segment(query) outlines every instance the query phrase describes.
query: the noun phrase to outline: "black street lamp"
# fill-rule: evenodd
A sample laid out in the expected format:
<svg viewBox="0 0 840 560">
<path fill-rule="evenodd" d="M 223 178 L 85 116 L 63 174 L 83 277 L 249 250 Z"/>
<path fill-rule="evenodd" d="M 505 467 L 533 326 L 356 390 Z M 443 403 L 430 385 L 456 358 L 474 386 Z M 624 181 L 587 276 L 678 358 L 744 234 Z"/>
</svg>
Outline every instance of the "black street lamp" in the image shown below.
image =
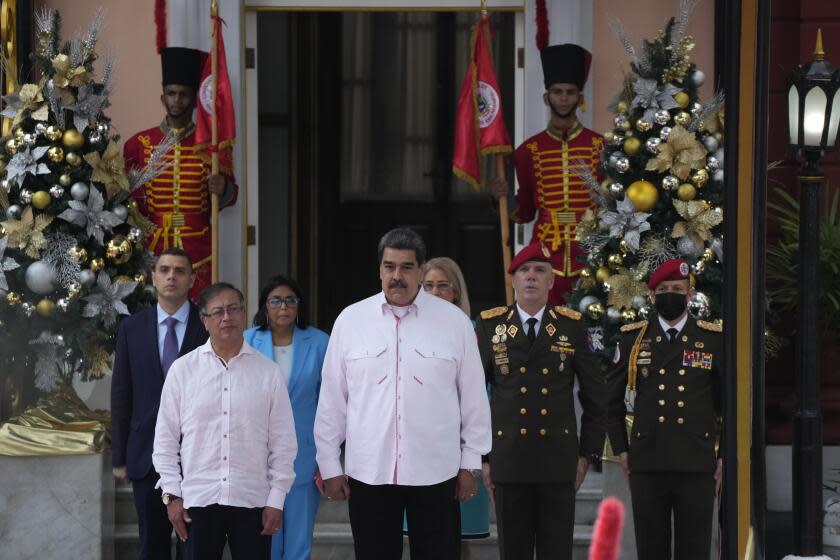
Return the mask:
<svg viewBox="0 0 840 560">
<path fill-rule="evenodd" d="M 822 46 L 822 34 L 818 29 L 814 59 L 796 70 L 789 80 L 788 101 L 790 145 L 803 153 L 806 161 L 799 174 L 801 186 L 800 199 L 799 261 L 798 281 L 799 282 L 796 385 L 797 404 L 794 420 L 793 461 L 793 504 L 795 553 L 802 556 L 822 555 L 822 418 L 820 406 L 821 379 L 819 357 L 820 332 L 818 326 L 819 227 L 818 191 L 825 178 L 818 164 L 825 150 L 835 149 L 840 119 L 840 71 L 827 61 Z"/>
</svg>

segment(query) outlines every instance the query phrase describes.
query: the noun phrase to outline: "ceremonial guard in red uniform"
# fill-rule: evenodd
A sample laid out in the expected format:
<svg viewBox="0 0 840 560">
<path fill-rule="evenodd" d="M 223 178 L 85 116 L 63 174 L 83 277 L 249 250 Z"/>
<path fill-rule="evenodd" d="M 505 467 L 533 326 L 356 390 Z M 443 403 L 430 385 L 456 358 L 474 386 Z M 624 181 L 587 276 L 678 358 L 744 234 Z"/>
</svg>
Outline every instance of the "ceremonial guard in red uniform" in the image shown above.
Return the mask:
<svg viewBox="0 0 840 560">
<path fill-rule="evenodd" d="M 190 255 L 197 276 L 189 297 L 196 300 L 200 291 L 211 282 L 211 255 L 210 194 L 220 194 L 220 207 L 231 206 L 235 201 L 238 189 L 233 178 L 229 145 L 224 147 L 220 159 L 220 174 L 211 176 L 210 151 L 207 146 L 197 146 L 195 142 L 195 126 L 192 120 L 197 88 L 206 53 L 191 49 L 174 47 L 161 50 L 163 92 L 161 99 L 167 115 L 160 125 L 135 134 L 124 144 L 124 155 L 127 168 L 141 168 L 146 165 L 158 146 L 171 134 L 176 138 L 175 143 L 165 156 L 170 164 L 165 171 L 132 193 L 140 210 L 156 227 L 147 240 L 147 249 L 157 254 L 171 246 L 182 248 Z"/>
<path fill-rule="evenodd" d="M 546 90 L 542 98 L 551 111 L 550 122 L 545 130 L 524 141 L 516 150 L 514 156 L 519 187 L 516 197 L 518 207 L 510 215 L 516 223 L 528 223 L 536 217 L 531 243 L 544 243 L 552 253 L 551 260 L 555 275 L 555 284 L 549 296 L 549 304 L 560 305 L 564 303 L 564 295 L 570 293 L 583 265 L 576 259 L 582 252 L 575 241 L 576 228 L 585 211 L 594 206 L 589 193 L 589 186 L 578 170 L 582 166 L 589 169 L 594 177 L 600 179 L 597 169 L 604 144 L 602 136 L 582 126 L 576 116 L 577 107 L 584 105 L 582 92 L 590 68 L 591 54 L 580 46 L 572 44 L 545 47 L 540 52 Z M 507 186 L 501 182 L 494 182 L 492 189 L 497 196 L 507 193 Z"/>
</svg>

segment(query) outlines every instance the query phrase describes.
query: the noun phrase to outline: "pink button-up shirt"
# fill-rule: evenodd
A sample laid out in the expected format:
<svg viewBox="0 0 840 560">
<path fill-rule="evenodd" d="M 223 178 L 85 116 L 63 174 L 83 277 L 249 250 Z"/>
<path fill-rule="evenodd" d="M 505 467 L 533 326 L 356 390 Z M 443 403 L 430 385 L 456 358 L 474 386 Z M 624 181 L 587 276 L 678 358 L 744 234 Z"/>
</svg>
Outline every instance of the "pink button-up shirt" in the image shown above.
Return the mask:
<svg viewBox="0 0 840 560">
<path fill-rule="evenodd" d="M 471 322 L 458 307 L 421 290 L 403 318 L 397 318 L 381 292 L 346 308 L 339 316 L 332 331 L 322 372 L 322 383 L 315 423 L 315 436 L 318 466 L 324 480 L 343 474 L 339 446 L 346 441 L 345 462 L 347 476 L 369 484 L 433 485 L 454 477 L 460 468 L 477 469 L 481 468 L 481 455 L 489 452 L 491 447 L 490 412 L 476 338 Z"/>
</svg>

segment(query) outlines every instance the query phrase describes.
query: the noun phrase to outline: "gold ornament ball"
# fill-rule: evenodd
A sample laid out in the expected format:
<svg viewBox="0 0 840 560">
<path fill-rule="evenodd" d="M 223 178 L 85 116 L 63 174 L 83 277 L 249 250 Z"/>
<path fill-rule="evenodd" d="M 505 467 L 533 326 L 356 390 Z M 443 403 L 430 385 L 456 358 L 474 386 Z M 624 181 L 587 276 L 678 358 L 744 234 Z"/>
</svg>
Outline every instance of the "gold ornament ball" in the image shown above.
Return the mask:
<svg viewBox="0 0 840 560">
<path fill-rule="evenodd" d="M 591 279 L 593 276 L 591 269 L 586 268 L 582 268 L 580 272 L 580 278 L 583 279 Z"/>
<path fill-rule="evenodd" d="M 680 200 L 685 201 L 689 201 L 695 198 L 697 193 L 696 189 L 693 184 L 687 183 L 683 183 L 678 187 L 677 191 L 677 195 Z"/>
<path fill-rule="evenodd" d="M 626 190 L 626 195 L 633 203 L 636 209 L 641 212 L 646 212 L 650 210 L 657 204 L 659 196 L 658 190 L 651 182 L 644 180 L 639 180 L 632 183 Z"/>
<path fill-rule="evenodd" d="M 601 283 L 606 282 L 612 274 L 610 270 L 606 266 L 602 266 L 597 269 L 595 274 L 596 280 Z"/>
<path fill-rule="evenodd" d="M 653 125 L 649 120 L 644 119 L 640 119 L 636 121 L 636 129 L 640 132 L 647 132 L 651 129 Z"/>
<path fill-rule="evenodd" d="M 715 255 L 714 256 L 714 251 L 710 248 L 706 248 L 703 253 L 702 258 L 703 261 L 709 262 L 713 260 Z"/>
<path fill-rule="evenodd" d="M 603 315 L 605 310 L 603 305 L 600 301 L 591 304 L 586 308 L 587 314 L 594 320 L 600 319 Z"/>
<path fill-rule="evenodd" d="M 2 174 L 5 170 L 7 165 L 5 160 L 1 159 L 0 160 L 0 174 Z"/>
<path fill-rule="evenodd" d="M 623 255 L 625 255 L 631 251 L 631 248 L 627 242 L 623 239 L 619 242 L 619 249 Z"/>
<path fill-rule="evenodd" d="M 62 139 L 62 142 L 65 147 L 70 150 L 77 150 L 84 146 L 85 140 L 83 135 L 78 131 L 74 129 L 69 129 L 64 132 Z"/>
<path fill-rule="evenodd" d="M 13 137 L 5 142 L 5 150 L 8 154 L 13 155 L 17 154 L 18 145 L 17 141 Z"/>
<path fill-rule="evenodd" d="M 719 132 L 715 132 L 713 135 L 714 137 L 719 143 L 723 141 L 724 136 L 723 133 Z"/>
<path fill-rule="evenodd" d="M 68 250 L 68 256 L 72 259 L 77 263 L 81 264 L 88 260 L 88 255 L 87 251 L 84 247 L 74 246 Z"/>
<path fill-rule="evenodd" d="M 62 174 L 59 178 L 59 184 L 64 187 L 69 187 L 72 183 L 72 177 L 68 174 Z"/>
<path fill-rule="evenodd" d="M 680 92 L 673 96 L 675 101 L 679 106 L 681 108 L 686 108 L 689 104 L 690 100 L 688 94 L 684 92 Z"/>
<path fill-rule="evenodd" d="M 709 175 L 707 169 L 700 169 L 691 175 L 690 179 L 692 183 L 699 188 L 701 188 L 707 183 L 709 179 Z"/>
<path fill-rule="evenodd" d="M 81 290 L 81 285 L 77 282 L 73 282 L 68 288 L 68 293 L 67 295 L 68 299 L 73 299 L 78 296 Z"/>
<path fill-rule="evenodd" d="M 56 304 L 50 298 L 44 298 L 36 304 L 36 312 L 41 316 L 45 318 L 49 318 L 54 312 L 56 308 Z"/>
<path fill-rule="evenodd" d="M 19 125 L 12 130 L 12 135 L 15 139 L 19 141 L 23 139 L 25 132 Z"/>
<path fill-rule="evenodd" d="M 625 113 L 627 112 L 629 107 L 627 102 L 623 100 L 622 100 L 617 103 L 617 109 L 619 113 Z"/>
<path fill-rule="evenodd" d="M 632 127 L 631 123 L 627 120 L 622 120 L 618 127 L 622 129 L 622 130 L 627 131 Z"/>
<path fill-rule="evenodd" d="M 691 121 L 691 116 L 688 112 L 680 111 L 674 118 L 675 123 L 680 125 L 684 127 L 688 125 Z"/>
<path fill-rule="evenodd" d="M 134 276 L 134 281 L 136 282 L 141 286 L 145 285 L 146 281 L 146 277 L 144 273 L 139 273 Z"/>
<path fill-rule="evenodd" d="M 74 167 L 81 165 L 82 159 L 77 153 L 73 152 L 68 152 L 65 157 L 68 164 Z"/>
<path fill-rule="evenodd" d="M 36 209 L 43 210 L 48 207 L 51 203 L 52 199 L 50 195 L 47 191 L 36 191 L 32 196 L 31 203 Z"/>
<path fill-rule="evenodd" d="M 635 155 L 640 150 L 641 146 L 641 142 L 638 138 L 634 137 L 630 137 L 625 140 L 623 146 L 624 152 L 629 155 Z"/>
<path fill-rule="evenodd" d="M 113 278 L 113 283 L 120 282 L 132 282 L 133 280 L 134 279 L 130 276 L 126 275 L 122 274 L 124 275 L 118 275 Z"/>
<path fill-rule="evenodd" d="M 55 163 L 59 163 L 63 161 L 65 154 L 64 150 L 59 146 L 53 146 L 48 149 L 47 154 L 50 160 Z"/>
<path fill-rule="evenodd" d="M 21 301 L 21 295 L 15 292 L 11 291 L 6 294 L 6 302 L 11 306 L 18 305 Z"/>
<path fill-rule="evenodd" d="M 623 264 L 623 258 L 619 253 L 615 253 L 608 256 L 608 263 L 611 268 L 620 268 Z"/>
<path fill-rule="evenodd" d="M 45 135 L 49 141 L 56 142 L 62 138 L 63 134 L 60 128 L 54 125 L 51 125 L 46 128 Z"/>
<path fill-rule="evenodd" d="M 106 243 L 106 254 L 110 260 L 119 265 L 125 263 L 130 259 L 132 252 L 132 244 L 122 235 L 116 235 Z"/>
<path fill-rule="evenodd" d="M 93 272 L 97 272 L 101 271 L 104 267 L 104 259 L 100 258 L 95 258 L 90 261 L 90 268 Z"/>
<path fill-rule="evenodd" d="M 610 143 L 614 140 L 616 134 L 612 131 L 606 131 L 603 136 L 605 141 L 605 142 Z"/>
<path fill-rule="evenodd" d="M 628 323 L 635 321 L 637 317 L 636 311 L 631 308 L 623 308 L 620 313 L 620 317 L 623 322 Z"/>
</svg>

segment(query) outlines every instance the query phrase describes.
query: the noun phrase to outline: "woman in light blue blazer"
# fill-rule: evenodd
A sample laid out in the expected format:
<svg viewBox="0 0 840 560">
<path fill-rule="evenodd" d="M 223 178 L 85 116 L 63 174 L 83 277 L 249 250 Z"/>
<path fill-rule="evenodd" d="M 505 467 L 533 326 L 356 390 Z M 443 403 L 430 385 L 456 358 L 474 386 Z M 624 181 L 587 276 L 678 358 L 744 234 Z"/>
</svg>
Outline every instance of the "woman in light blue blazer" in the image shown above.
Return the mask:
<svg viewBox="0 0 840 560">
<path fill-rule="evenodd" d="M 272 560 L 308 560 L 311 554 L 313 531 L 320 495 L 316 482 L 317 470 L 313 430 L 321 382 L 321 371 L 328 341 L 328 334 L 308 325 L 306 318 L 306 300 L 299 285 L 291 278 L 276 276 L 269 279 L 260 296 L 259 310 L 254 318 L 254 327 L 245 331 L 245 340 L 256 349 L 277 363 L 283 371 L 293 411 L 298 449 L 294 465 L 296 478 L 293 486 L 285 501 L 283 520 L 280 530 L 272 539 Z"/>
</svg>

